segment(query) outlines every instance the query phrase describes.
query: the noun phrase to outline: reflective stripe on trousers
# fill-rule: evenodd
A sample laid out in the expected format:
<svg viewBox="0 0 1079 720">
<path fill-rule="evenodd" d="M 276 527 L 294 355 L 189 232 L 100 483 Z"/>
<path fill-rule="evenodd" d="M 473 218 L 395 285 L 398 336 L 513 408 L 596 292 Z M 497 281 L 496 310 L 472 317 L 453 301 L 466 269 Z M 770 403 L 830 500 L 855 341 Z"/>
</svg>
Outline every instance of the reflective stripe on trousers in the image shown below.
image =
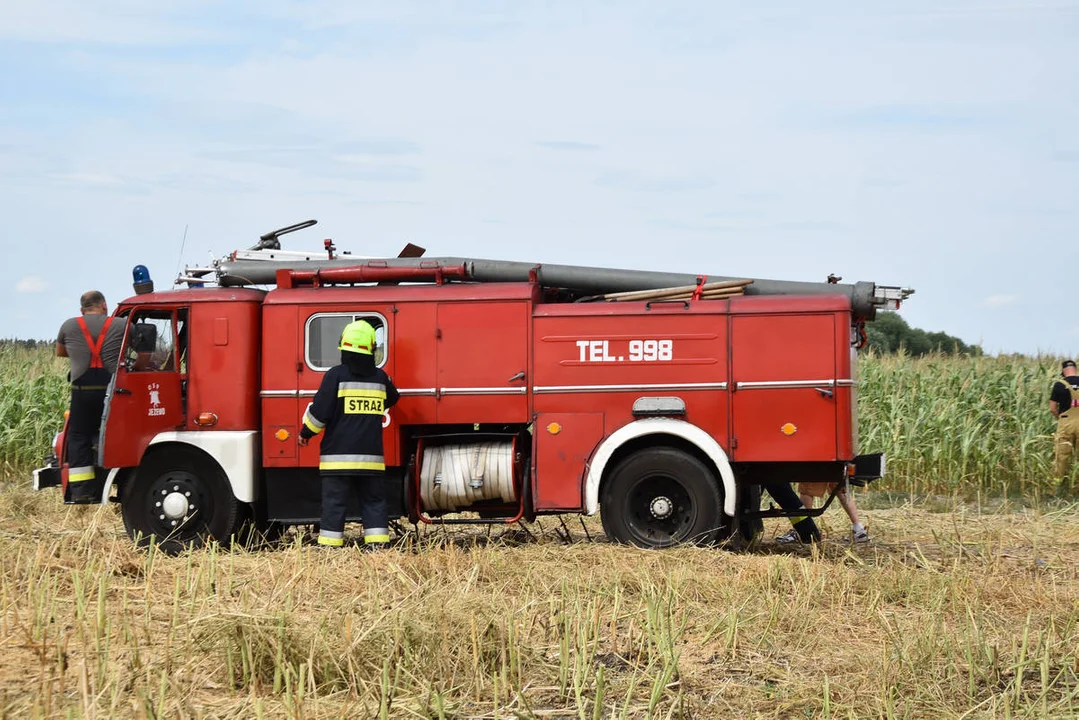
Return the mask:
<svg viewBox="0 0 1079 720">
<path fill-rule="evenodd" d="M 384 459 L 383 455 L 347 454 L 334 454 L 332 455 L 321 455 L 319 469 L 325 471 L 381 471 L 385 469 Z"/>
<path fill-rule="evenodd" d="M 75 483 L 89 481 L 95 479 L 96 475 L 95 467 L 90 466 L 69 467 L 68 483 Z"/>
<path fill-rule="evenodd" d="M 364 540 L 365 544 L 382 543 L 387 543 L 390 541 L 388 528 L 369 528 L 365 527 L 364 532 Z"/>
<path fill-rule="evenodd" d="M 318 544 L 334 547 L 338 547 L 343 546 L 344 540 L 344 536 L 343 531 L 333 531 L 320 528 L 320 533 L 318 539 Z"/>
</svg>

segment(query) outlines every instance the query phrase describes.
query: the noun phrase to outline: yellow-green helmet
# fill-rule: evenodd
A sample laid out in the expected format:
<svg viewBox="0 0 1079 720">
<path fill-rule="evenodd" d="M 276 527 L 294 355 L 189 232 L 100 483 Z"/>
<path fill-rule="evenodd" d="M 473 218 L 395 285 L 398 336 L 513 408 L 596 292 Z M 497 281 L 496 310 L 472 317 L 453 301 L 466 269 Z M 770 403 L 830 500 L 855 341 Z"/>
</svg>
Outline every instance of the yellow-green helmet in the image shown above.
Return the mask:
<svg viewBox="0 0 1079 720">
<path fill-rule="evenodd" d="M 339 349 L 369 355 L 373 355 L 376 339 L 376 334 L 374 328 L 367 321 L 359 320 L 346 325 L 342 333 Z"/>
</svg>

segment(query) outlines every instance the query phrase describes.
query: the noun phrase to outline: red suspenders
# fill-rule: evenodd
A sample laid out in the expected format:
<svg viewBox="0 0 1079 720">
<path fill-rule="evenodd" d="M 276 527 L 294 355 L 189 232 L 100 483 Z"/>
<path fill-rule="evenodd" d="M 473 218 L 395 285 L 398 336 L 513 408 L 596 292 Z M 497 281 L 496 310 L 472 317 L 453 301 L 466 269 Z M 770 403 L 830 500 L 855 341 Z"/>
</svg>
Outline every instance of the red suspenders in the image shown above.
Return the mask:
<svg viewBox="0 0 1079 720">
<path fill-rule="evenodd" d="M 79 316 L 77 320 L 91 354 L 91 359 L 89 368 L 104 368 L 101 357 L 101 350 L 113 318 L 109 317 L 106 319 L 96 341 L 92 337 L 83 316 Z"/>
</svg>

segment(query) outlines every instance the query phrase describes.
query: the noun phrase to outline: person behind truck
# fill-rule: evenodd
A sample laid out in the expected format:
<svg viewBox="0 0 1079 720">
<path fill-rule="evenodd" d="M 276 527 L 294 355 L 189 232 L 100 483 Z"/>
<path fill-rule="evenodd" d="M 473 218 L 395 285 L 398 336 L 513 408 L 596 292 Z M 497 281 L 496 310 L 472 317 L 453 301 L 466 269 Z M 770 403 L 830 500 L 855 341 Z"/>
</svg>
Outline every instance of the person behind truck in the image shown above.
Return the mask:
<svg viewBox="0 0 1079 720">
<path fill-rule="evenodd" d="M 81 315 L 66 320 L 61 326 L 56 340 L 56 356 L 70 358 L 69 379 L 71 383 L 71 395 L 66 439 L 67 443 L 68 483 L 65 503 L 91 503 L 100 501 L 103 479 L 98 477 L 95 467 L 95 452 L 104 405 L 105 394 L 112 375 L 116 369 L 124 334 L 124 324 L 121 320 L 114 323 L 108 312 L 105 298 L 101 292 L 92 289 L 80 297 Z"/>
<path fill-rule="evenodd" d="M 846 486 L 840 486 L 836 493 L 836 498 L 846 513 L 852 525 L 851 534 L 854 543 L 866 543 L 870 541 L 868 533 L 861 520 L 852 494 L 848 494 Z M 799 498 L 806 508 L 814 508 L 815 498 L 822 497 L 832 491 L 838 483 L 820 482 L 799 482 L 798 487 Z M 781 543 L 791 543 L 799 541 L 793 529 L 776 541 Z"/>
<path fill-rule="evenodd" d="M 1065 360 L 1062 364 L 1061 379 L 1054 382 L 1051 392 L 1049 406 L 1050 412 L 1058 421 L 1055 438 L 1054 477 L 1058 479 L 1058 492 L 1061 497 L 1068 495 L 1071 487 L 1069 481 L 1076 443 L 1079 442 L 1079 379 L 1075 361 Z"/>
<path fill-rule="evenodd" d="M 820 542 L 821 536 L 818 528 L 812 517 L 807 515 L 797 515 L 789 518 L 793 528 L 782 536 L 776 538 L 776 542 L 780 544 Z M 807 509 L 790 483 L 763 484 L 763 488 L 786 512 L 796 512 Z"/>
<path fill-rule="evenodd" d="M 341 363 L 327 371 L 313 400 L 306 409 L 298 442 L 304 446 L 316 434 L 325 433 L 321 442 L 319 467 L 321 480 L 322 508 L 318 545 L 338 548 L 344 544 L 344 526 L 349 496 L 354 486 L 358 490 L 364 533 L 364 548 L 371 549 L 386 547 L 389 542 L 388 515 L 385 491 L 383 444 L 383 417 L 386 410 L 397 402 L 399 394 L 389 377 L 374 361 L 376 331 L 367 321 L 358 320 L 345 327 L 340 340 Z"/>
</svg>

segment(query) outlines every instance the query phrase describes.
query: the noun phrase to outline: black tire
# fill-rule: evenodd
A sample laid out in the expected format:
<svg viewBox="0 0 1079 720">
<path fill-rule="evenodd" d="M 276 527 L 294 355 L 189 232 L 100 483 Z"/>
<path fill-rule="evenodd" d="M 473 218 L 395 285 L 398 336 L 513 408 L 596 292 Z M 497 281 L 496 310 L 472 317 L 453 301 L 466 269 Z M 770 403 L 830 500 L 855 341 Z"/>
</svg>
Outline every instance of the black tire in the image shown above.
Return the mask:
<svg viewBox="0 0 1079 720">
<path fill-rule="evenodd" d="M 163 551 L 172 554 L 187 548 L 200 547 L 212 538 L 227 546 L 238 528 L 240 518 L 239 505 L 220 466 L 212 459 L 196 450 L 166 448 L 154 452 L 143 460 L 131 481 L 125 484 L 122 494 L 122 511 L 125 527 L 130 537 L 144 547 L 154 540 Z"/>
<path fill-rule="evenodd" d="M 675 448 L 659 447 L 635 452 L 622 460 L 606 478 L 601 490 L 600 505 L 603 526 L 610 540 L 646 548 L 662 548 L 684 543 L 706 544 L 713 541 L 726 522 L 723 512 L 722 492 L 712 470 L 696 457 Z"/>
<path fill-rule="evenodd" d="M 761 517 L 747 517 L 743 514 L 747 511 L 755 512 L 760 510 L 761 490 L 760 485 L 752 484 L 745 484 L 738 487 L 738 500 L 735 511 L 739 514 L 738 530 L 735 532 L 733 523 L 729 523 L 720 534 L 718 539 L 723 540 L 729 549 L 740 551 L 752 549 L 758 545 L 764 530 L 764 523 Z"/>
</svg>

